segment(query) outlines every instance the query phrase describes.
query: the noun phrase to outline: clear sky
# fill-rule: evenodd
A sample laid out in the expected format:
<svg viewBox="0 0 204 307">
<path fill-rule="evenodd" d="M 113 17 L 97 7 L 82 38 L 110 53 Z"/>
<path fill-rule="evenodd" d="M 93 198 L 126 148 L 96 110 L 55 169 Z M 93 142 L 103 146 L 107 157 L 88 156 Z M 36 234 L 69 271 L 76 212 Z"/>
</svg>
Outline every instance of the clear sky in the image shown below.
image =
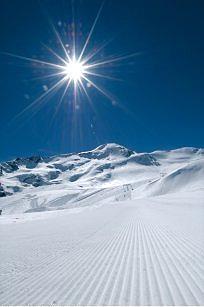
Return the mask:
<svg viewBox="0 0 204 307">
<path fill-rule="evenodd" d="M 102 1 L 98 0 L 46 0 L 42 1 L 32 0 L 0 0 L 0 10 L 0 68 L 1 72 L 0 85 L 0 160 L 39 154 L 48 155 L 91 149 L 103 143 L 115 142 L 137 151 L 152 151 L 158 149 L 170 149 L 185 146 L 204 147 L 204 13 L 204 1 L 124 0 L 106 0 L 89 45 L 88 51 L 111 39 L 109 44 L 96 56 L 103 60 L 110 56 L 140 52 L 137 56 L 103 69 L 108 75 L 121 79 L 120 81 L 98 78 L 94 78 L 95 82 L 112 94 L 113 98 L 111 102 L 92 87 L 86 87 L 92 101 L 88 101 L 86 95 L 81 95 L 77 108 L 73 110 L 69 94 L 65 97 L 59 109 L 58 107 L 62 89 L 53 96 L 25 112 L 21 117 L 13 118 L 29 105 L 40 95 L 52 86 L 54 80 L 38 78 L 45 76 L 45 69 L 32 63 L 2 54 L 8 52 L 45 61 L 56 61 L 55 55 L 50 54 L 43 44 L 50 46 L 58 53 L 62 55 L 62 50 L 53 33 L 50 21 L 54 24 L 67 44 L 69 39 L 66 30 L 71 26 L 74 6 L 78 40 L 84 42 Z"/>
</svg>

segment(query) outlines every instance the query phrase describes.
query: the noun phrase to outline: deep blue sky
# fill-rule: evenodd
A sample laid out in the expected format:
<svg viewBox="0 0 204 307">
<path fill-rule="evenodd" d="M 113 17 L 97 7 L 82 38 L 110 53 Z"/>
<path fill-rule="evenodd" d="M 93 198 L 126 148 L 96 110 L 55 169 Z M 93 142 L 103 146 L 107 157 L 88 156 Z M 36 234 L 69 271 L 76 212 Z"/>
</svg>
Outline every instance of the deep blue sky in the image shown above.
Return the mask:
<svg viewBox="0 0 204 307">
<path fill-rule="evenodd" d="M 204 147 L 204 23 L 204 1 L 124 0 L 107 0 L 91 41 L 90 48 L 112 38 L 114 39 L 102 52 L 101 57 L 126 53 L 141 52 L 139 56 L 124 62 L 122 66 L 112 67 L 107 70 L 111 75 L 123 79 L 123 82 L 119 81 L 99 80 L 100 84 L 113 94 L 117 102 L 121 104 L 122 108 L 114 105 L 92 88 L 88 89 L 97 115 L 93 111 L 85 96 L 81 98 L 78 111 L 74 112 L 70 109 L 69 96 L 63 104 L 53 121 L 51 120 L 57 106 L 61 92 L 42 105 L 38 113 L 34 114 L 32 109 L 16 120 L 10 122 L 13 118 L 34 100 L 43 90 L 43 85 L 50 87 L 49 80 L 31 80 L 44 74 L 43 70 L 35 67 L 29 63 L 1 54 L 0 59 L 1 76 L 0 81 L 0 112 L 1 116 L 0 125 L 0 160 L 35 154 L 51 155 L 61 153 L 91 149 L 102 143 L 113 142 L 119 143 L 137 151 L 150 151 L 158 149 L 168 149 L 186 146 Z M 49 19 L 53 22 L 60 32 L 63 28 L 59 23 L 68 25 L 72 22 L 71 0 L 46 0 L 42 1 L 32 0 L 0 0 L 0 8 L 0 51 L 52 61 L 56 59 L 45 50 L 42 43 L 52 46 L 56 51 L 62 54 L 51 29 Z M 76 22 L 82 34 L 80 38 L 84 39 L 93 21 L 101 2 L 100 0 L 78 0 L 74 2 Z"/>
</svg>

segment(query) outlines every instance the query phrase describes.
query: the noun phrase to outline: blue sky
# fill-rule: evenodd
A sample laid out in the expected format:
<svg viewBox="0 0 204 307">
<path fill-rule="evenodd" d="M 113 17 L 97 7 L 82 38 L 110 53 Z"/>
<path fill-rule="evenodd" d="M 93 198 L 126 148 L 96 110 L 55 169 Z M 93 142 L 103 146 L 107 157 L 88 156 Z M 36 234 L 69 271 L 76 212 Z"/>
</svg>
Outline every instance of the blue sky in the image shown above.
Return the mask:
<svg viewBox="0 0 204 307">
<path fill-rule="evenodd" d="M 52 0 L 37 1 L 33 0 L 1 0 L 0 20 L 1 44 L 0 65 L 1 69 L 0 92 L 1 119 L 0 124 L 0 160 L 36 154 L 49 155 L 91 149 L 103 143 L 114 142 L 138 151 L 152 151 L 158 149 L 170 149 L 185 146 L 204 147 L 204 101 L 203 80 L 204 62 L 203 58 L 204 50 L 203 34 L 204 30 L 204 1 L 168 1 L 106 0 L 89 46 L 89 50 L 112 38 L 112 40 L 100 54 L 100 59 L 104 59 L 108 56 L 141 52 L 138 56 L 129 59 L 116 66 L 112 66 L 105 72 L 124 81 L 95 80 L 113 95 L 114 99 L 111 102 L 91 87 L 87 89 L 92 100 L 93 108 L 85 95 L 81 95 L 78 109 L 74 111 L 70 105 L 68 96 L 53 119 L 62 92 L 59 92 L 48 101 L 36 106 L 38 113 L 31 109 L 13 121 L 14 117 L 30 104 L 47 88 L 51 87 L 51 81 L 37 78 L 43 76 L 44 70 L 28 62 L 11 57 L 2 53 L 7 52 L 43 60 L 55 61 L 54 57 L 47 52 L 42 43 L 49 45 L 57 52 L 61 53 L 60 47 L 56 40 L 50 25 L 50 19 L 60 33 L 72 22 L 72 5 L 74 1 L 75 17 L 81 41 L 85 39 L 102 2 L 98 0 L 80 0 L 76 1 Z"/>
</svg>

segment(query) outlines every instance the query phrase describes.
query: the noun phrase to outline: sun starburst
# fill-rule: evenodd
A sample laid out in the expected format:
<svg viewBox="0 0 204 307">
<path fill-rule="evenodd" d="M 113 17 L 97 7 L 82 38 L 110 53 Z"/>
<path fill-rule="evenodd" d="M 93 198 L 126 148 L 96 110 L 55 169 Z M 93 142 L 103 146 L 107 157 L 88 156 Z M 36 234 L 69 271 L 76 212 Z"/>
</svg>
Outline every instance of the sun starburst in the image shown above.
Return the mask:
<svg viewBox="0 0 204 307">
<path fill-rule="evenodd" d="M 79 54 L 75 51 L 80 49 L 76 42 L 75 24 L 72 30 L 73 30 L 72 40 L 64 43 L 62 37 L 52 23 L 53 30 L 63 53 L 53 50 L 50 46 L 44 45 L 45 48 L 58 60 L 55 62 L 46 61 L 7 53 L 9 55 L 18 58 L 22 60 L 29 61 L 35 64 L 39 64 L 41 67 L 50 69 L 50 73 L 42 76 L 43 79 L 49 78 L 54 80 L 51 87 L 46 86 L 47 90 L 43 92 L 40 96 L 23 110 L 18 116 L 37 105 L 41 105 L 40 102 L 47 101 L 49 97 L 63 87 L 64 87 L 61 97 L 58 102 L 58 110 L 63 100 L 68 94 L 72 93 L 76 105 L 80 103 L 77 102 L 78 92 L 82 93 L 87 97 L 89 101 L 91 100 L 88 91 L 90 87 L 94 88 L 100 93 L 112 101 L 114 100 L 111 94 L 106 91 L 95 79 L 97 78 L 110 79 L 116 79 L 107 74 L 101 73 L 101 68 L 107 68 L 110 64 L 112 68 L 114 64 L 135 56 L 141 53 L 137 53 L 115 57 L 103 58 L 103 60 L 98 56 L 103 49 L 108 43 L 107 41 L 102 45 L 87 52 L 88 47 L 94 30 L 104 5 L 102 4 L 98 12 L 91 28 L 83 45 Z"/>
</svg>

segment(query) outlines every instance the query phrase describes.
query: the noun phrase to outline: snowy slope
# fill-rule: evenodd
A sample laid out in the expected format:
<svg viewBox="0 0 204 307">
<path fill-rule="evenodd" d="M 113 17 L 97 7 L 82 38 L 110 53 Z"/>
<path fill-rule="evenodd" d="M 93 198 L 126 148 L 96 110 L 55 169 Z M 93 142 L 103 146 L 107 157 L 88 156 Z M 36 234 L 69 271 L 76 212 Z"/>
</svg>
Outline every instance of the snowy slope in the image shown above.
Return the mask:
<svg viewBox="0 0 204 307">
<path fill-rule="evenodd" d="M 1 187 L 0 195 L 5 197 L 0 197 L 0 208 L 2 208 L 5 214 L 52 210 L 97 204 L 99 199 L 102 201 L 126 198 L 127 185 L 129 185 L 128 189 L 131 189 L 131 198 L 139 198 L 149 196 L 160 195 L 184 191 L 195 190 L 204 188 L 204 149 L 184 148 L 168 151 L 156 151 L 152 153 L 137 153 L 117 144 L 102 145 L 91 151 L 74 154 L 70 154 L 45 158 L 41 157 L 19 158 L 15 160 L 2 163 L 3 175 L 0 177 Z"/>
<path fill-rule="evenodd" d="M 204 305 L 203 287 L 204 279 L 203 208 L 204 191 L 173 194 L 168 194 L 158 197 L 117 202 L 109 202 L 105 205 L 96 207 L 92 206 L 68 210 L 9 215 L 5 215 L 0 218 L 1 237 L 0 244 L 1 261 L 0 266 L 0 305 L 7 305 L 152 305 Z"/>
<path fill-rule="evenodd" d="M 204 223 L 204 149 L 185 148 L 169 151 L 157 151 L 150 153 L 136 153 L 116 144 L 101 145 L 92 151 L 46 158 L 40 157 L 24 158 L 2 163 L 3 174 L 0 178 L 2 185 L 2 197 L 0 197 L 0 206 L 3 210 L 3 214 L 0 218 L 0 231 L 1 235 L 0 246 L 0 305 L 180 305 L 204 305 Z"/>
</svg>

